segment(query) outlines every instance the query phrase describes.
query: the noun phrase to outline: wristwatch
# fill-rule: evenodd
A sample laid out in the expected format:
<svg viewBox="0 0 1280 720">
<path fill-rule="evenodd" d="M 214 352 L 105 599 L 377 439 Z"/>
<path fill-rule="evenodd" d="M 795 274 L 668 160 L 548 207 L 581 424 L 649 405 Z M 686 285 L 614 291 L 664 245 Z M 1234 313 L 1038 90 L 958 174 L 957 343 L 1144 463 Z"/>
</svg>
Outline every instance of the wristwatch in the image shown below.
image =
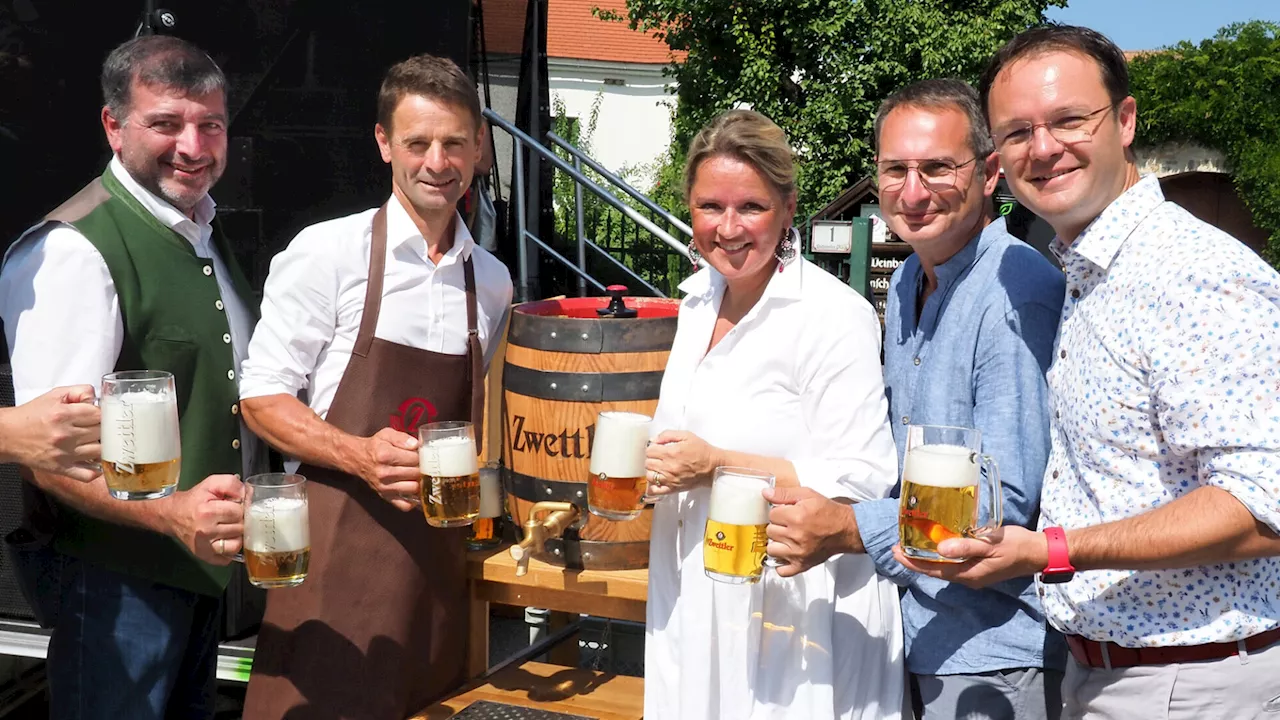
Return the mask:
<svg viewBox="0 0 1280 720">
<path fill-rule="evenodd" d="M 1041 582 L 1048 584 L 1053 584 L 1069 582 L 1073 579 L 1075 571 L 1069 560 L 1065 531 L 1060 527 L 1048 527 L 1043 530 L 1048 542 L 1048 560 L 1047 565 L 1041 572 Z"/>
</svg>

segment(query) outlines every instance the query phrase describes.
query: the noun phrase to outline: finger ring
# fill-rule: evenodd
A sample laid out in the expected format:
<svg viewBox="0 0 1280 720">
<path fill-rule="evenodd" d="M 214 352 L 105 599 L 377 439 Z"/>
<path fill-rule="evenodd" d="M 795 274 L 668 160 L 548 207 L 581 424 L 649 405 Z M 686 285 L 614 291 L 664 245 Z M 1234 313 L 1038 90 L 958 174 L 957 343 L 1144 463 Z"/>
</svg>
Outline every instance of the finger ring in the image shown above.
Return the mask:
<svg viewBox="0 0 1280 720">
<path fill-rule="evenodd" d="M 664 474 L 658 471 L 650 471 L 649 478 L 651 483 L 657 485 L 662 485 L 666 477 Z"/>
<path fill-rule="evenodd" d="M 218 541 L 217 554 L 221 555 L 225 554 L 225 538 L 219 538 Z"/>
</svg>

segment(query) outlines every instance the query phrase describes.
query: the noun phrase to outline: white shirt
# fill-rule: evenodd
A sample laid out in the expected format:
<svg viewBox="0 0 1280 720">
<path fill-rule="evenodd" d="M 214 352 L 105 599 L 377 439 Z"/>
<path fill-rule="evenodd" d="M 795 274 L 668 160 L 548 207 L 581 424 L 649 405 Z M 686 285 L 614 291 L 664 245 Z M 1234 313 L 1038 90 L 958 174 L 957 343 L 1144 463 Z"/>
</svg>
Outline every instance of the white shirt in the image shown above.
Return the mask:
<svg viewBox="0 0 1280 720">
<path fill-rule="evenodd" d="M 117 293 L 105 260 L 89 240 L 70 224 L 56 223 L 23 235 L 7 252 L 0 276 L 0 309 L 10 350 L 16 404 L 22 404 L 58 386 L 85 384 L 100 387 L 102 376 L 113 371 L 125 336 Z M 191 243 L 197 256 L 211 260 L 221 300 L 228 321 L 236 375 L 240 375 L 252 328 L 252 313 L 236 292 L 226 266 L 211 241 L 215 203 L 207 194 L 196 204 L 194 220 L 138 184 L 115 156 L 108 165 L 117 181 L 154 217 Z M 254 473 L 260 447 L 258 438 L 241 422 L 242 475 Z"/>
<path fill-rule="evenodd" d="M 1280 533 L 1280 274 L 1237 240 L 1164 199 L 1157 178 L 1149 175 L 1118 198 L 1067 248 L 1056 242 L 1068 284 L 1054 360 L 1049 372 L 1051 449 L 1042 492 L 1042 526 L 1085 527 L 1124 519 L 1157 508 L 1205 485 L 1229 492 L 1263 524 Z M 1240 640 L 1280 625 L 1280 558 L 1271 557 L 1173 570 L 1078 572 L 1070 583 L 1039 586 L 1046 616 L 1062 631 L 1128 647 L 1179 646 Z"/>
<path fill-rule="evenodd" d="M 278 394 L 296 395 L 305 388 L 310 408 L 325 419 L 352 353 L 362 317 L 367 283 L 374 209 L 306 227 L 273 259 L 264 290 L 260 320 L 252 338 L 240 386 L 242 399 Z M 398 344 L 449 355 L 464 355 L 467 343 L 467 320 L 463 262 L 470 256 L 475 272 L 478 334 L 488 365 L 514 290 L 508 269 L 489 252 L 476 245 L 459 215 L 455 220 L 454 243 L 437 265 L 428 258 L 426 241 L 394 195 L 387 206 L 387 243 L 383 293 L 375 337 Z"/>
<path fill-rule="evenodd" d="M 702 548 L 710 489 L 700 488 L 661 499 L 656 505 L 651 529 L 645 665 L 645 717 L 650 720 L 739 720 L 765 718 L 816 720 L 900 717 L 903 688 L 903 649 L 898 590 L 879 576 L 867 555 L 842 555 L 793 579 L 782 579 L 768 568 L 759 584 L 736 586 L 711 581 L 704 573 Z M 880 360 L 880 327 L 872 306 L 840 281 L 802 258 L 772 277 L 761 300 L 711 351 L 707 350 L 723 294 L 724 278 L 708 267 L 679 286 L 687 295 L 680 308 L 678 329 L 663 380 L 652 431 L 687 430 L 716 447 L 791 460 L 801 484 L 830 497 L 865 499 L 887 497 L 895 483 L 897 458 L 889 427 Z"/>
</svg>

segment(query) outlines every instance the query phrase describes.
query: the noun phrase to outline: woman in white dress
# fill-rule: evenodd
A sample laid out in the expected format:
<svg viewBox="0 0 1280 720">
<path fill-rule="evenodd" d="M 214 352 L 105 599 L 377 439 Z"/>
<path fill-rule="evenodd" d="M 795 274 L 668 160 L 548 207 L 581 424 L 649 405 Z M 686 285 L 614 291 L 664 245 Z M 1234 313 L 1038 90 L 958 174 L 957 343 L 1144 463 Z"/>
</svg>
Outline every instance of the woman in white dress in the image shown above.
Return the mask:
<svg viewBox="0 0 1280 720">
<path fill-rule="evenodd" d="M 645 662 L 645 720 L 740 720 L 767 718 L 815 720 L 901 718 L 903 683 L 903 654 L 898 594 L 863 555 L 839 557 L 787 580 L 767 569 L 760 584 L 722 585 L 704 575 L 702 544 L 712 471 L 718 466 L 752 467 L 774 473 L 778 486 L 806 486 L 834 498 L 856 501 L 887 496 L 895 482 L 896 454 L 889 428 L 880 361 L 880 325 L 870 304 L 838 279 L 798 256 L 798 238 L 791 226 L 796 206 L 794 163 L 783 131 L 769 119 L 753 111 L 737 110 L 722 114 L 701 131 L 690 147 L 685 179 L 695 249 L 705 266 L 679 287 L 685 294 L 652 428 L 658 432 L 646 455 L 652 495 L 659 495 L 651 531 Z"/>
</svg>

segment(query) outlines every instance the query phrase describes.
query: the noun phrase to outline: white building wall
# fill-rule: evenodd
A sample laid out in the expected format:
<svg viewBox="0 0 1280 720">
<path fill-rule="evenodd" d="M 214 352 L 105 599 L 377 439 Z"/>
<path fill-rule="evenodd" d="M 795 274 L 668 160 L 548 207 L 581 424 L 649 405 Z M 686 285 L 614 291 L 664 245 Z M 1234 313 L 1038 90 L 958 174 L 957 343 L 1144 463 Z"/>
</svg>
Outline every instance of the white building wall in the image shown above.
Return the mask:
<svg viewBox="0 0 1280 720">
<path fill-rule="evenodd" d="M 564 103 L 566 115 L 579 119 L 585 133 L 593 105 L 600 97 L 600 106 L 594 134 L 590 138 L 589 154 L 606 168 L 616 173 L 627 171 L 625 178 L 639 189 L 647 190 L 653 182 L 653 169 L 665 154 L 671 140 L 671 116 L 676 98 L 665 91 L 673 82 L 662 74 L 662 65 L 614 63 L 553 58 L 548 60 L 549 86 L 553 109 L 557 100 Z"/>
</svg>

